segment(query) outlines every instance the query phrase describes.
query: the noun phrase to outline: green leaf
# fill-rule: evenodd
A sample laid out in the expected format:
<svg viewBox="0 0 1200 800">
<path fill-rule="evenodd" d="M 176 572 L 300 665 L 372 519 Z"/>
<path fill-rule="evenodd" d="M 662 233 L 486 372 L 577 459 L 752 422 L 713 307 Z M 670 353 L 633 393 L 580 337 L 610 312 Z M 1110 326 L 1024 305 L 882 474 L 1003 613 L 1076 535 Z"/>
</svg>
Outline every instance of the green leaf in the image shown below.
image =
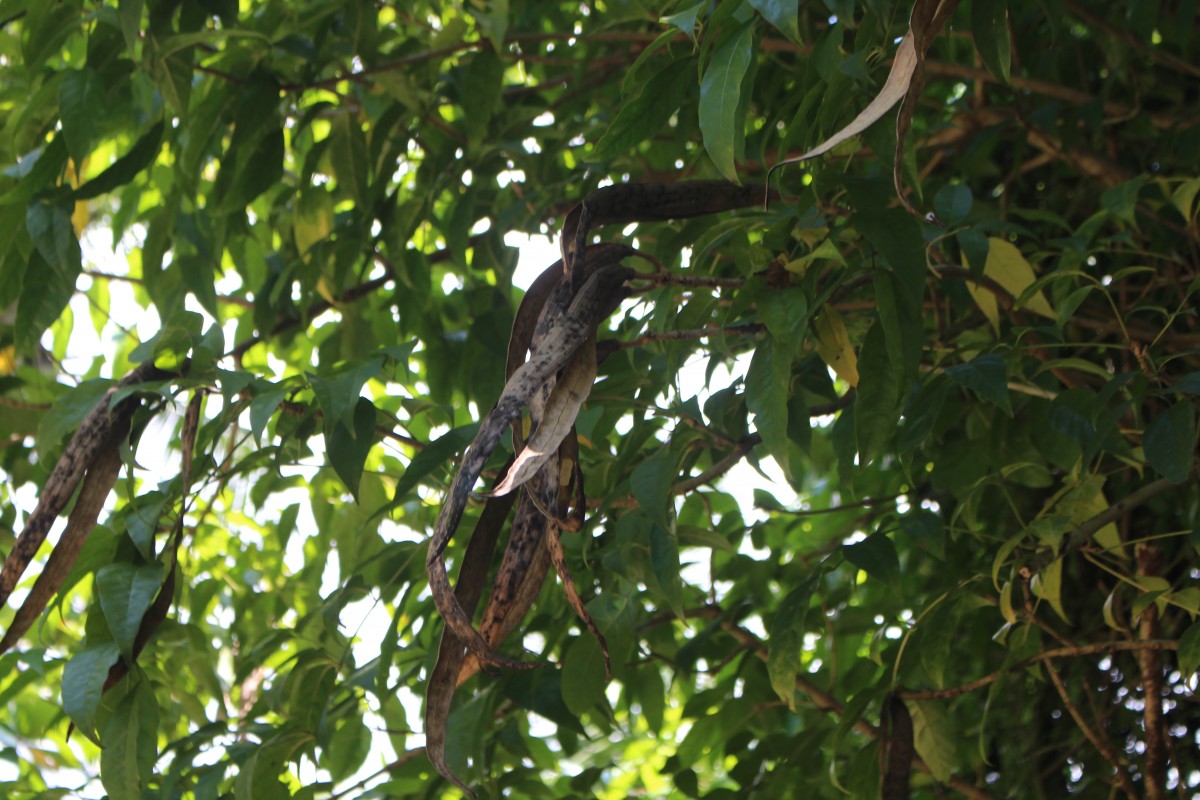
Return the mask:
<svg viewBox="0 0 1200 800">
<path fill-rule="evenodd" d="M 696 26 L 699 13 L 709 5 L 709 0 L 699 0 L 699 2 L 685 8 L 677 13 L 663 18 L 664 22 L 677 28 L 691 39 L 695 44 L 696 40 Z"/>
<path fill-rule="evenodd" d="M 309 742 L 310 736 L 301 730 L 283 729 L 274 734 L 255 750 L 250 758 L 240 767 L 234 786 L 234 800 L 289 800 L 292 796 L 290 790 L 280 781 L 280 777 L 294 753 Z"/>
<path fill-rule="evenodd" d="M 800 33 L 798 23 L 798 14 L 799 0 L 750 0 L 750 5 L 789 39 L 795 43 L 800 43 Z"/>
<path fill-rule="evenodd" d="M 1169 386 L 1169 391 L 1187 394 L 1200 394 L 1200 371 L 1195 371 L 1182 376 Z"/>
<path fill-rule="evenodd" d="M 750 62 L 753 42 L 753 25 L 746 22 L 716 49 L 701 81 L 699 108 L 699 121 L 705 148 L 719 171 L 730 181 L 738 182 L 736 165 L 738 134 L 744 121 L 738 117 L 738 108 L 741 101 L 742 82 Z"/>
<path fill-rule="evenodd" d="M 331 431 L 334 425 L 340 424 L 351 432 L 355 430 L 354 422 L 363 386 L 382 372 L 384 360 L 380 357 L 375 357 L 361 364 L 327 377 L 308 374 L 309 383 L 324 414 L 327 432 Z"/>
<path fill-rule="evenodd" d="M 976 0 L 972 5 L 971 27 L 976 47 L 986 67 L 997 77 L 1005 83 L 1009 83 L 1011 67 L 1011 47 L 1007 22 L 1008 0 Z"/>
<path fill-rule="evenodd" d="M 859 365 L 860 379 L 855 404 L 856 439 L 860 466 L 864 466 L 874 458 L 887 438 L 897 426 L 899 411 L 898 403 L 900 394 L 896 372 L 886 349 L 883 325 L 876 323 L 868 332 L 860 353 Z"/>
<path fill-rule="evenodd" d="M 955 365 L 945 370 L 945 374 L 953 380 L 1003 410 L 1011 418 L 1013 414 L 1008 389 L 1007 368 L 1002 358 L 994 354 L 986 354 L 977 357 L 966 363 Z"/>
<path fill-rule="evenodd" d="M 625 153 L 658 132 L 678 109 L 690 85 L 693 65 L 692 60 L 687 58 L 674 61 L 655 74 L 645 83 L 638 95 L 623 106 L 596 146 L 591 156 L 592 160 L 606 160 Z"/>
<path fill-rule="evenodd" d="M 768 626 L 768 673 L 772 687 L 780 698 L 794 711 L 796 707 L 795 700 L 795 679 L 800 668 L 807 618 L 813 592 L 817 584 L 817 572 L 804 579 L 802 583 L 786 596 Z"/>
<path fill-rule="evenodd" d="M 1147 182 L 1146 176 L 1138 176 L 1132 179 L 1122 182 L 1105 190 L 1101 196 L 1101 205 L 1111 214 L 1132 227 L 1137 227 L 1137 203 L 1140 192 Z"/>
<path fill-rule="evenodd" d="M 69 152 L 76 163 L 81 163 L 91 151 L 100 133 L 100 124 L 109 105 L 104 82 L 93 69 L 85 68 L 67 72 L 63 77 L 59 89 L 59 103 L 63 134 Z"/>
<path fill-rule="evenodd" d="M 368 183 L 370 174 L 365 136 L 356 115 L 351 110 L 335 115 L 330 136 L 330 159 L 339 189 L 360 207 L 365 209 L 368 205 Z"/>
<path fill-rule="evenodd" d="M 26 265 L 17 303 L 17 320 L 16 331 L 17 347 L 25 351 L 30 350 L 45 331 L 59 319 L 71 300 L 83 264 L 79 254 L 79 244 L 71 224 L 71 215 L 64 207 L 33 203 L 25 213 L 25 225 L 37 248 Z"/>
<path fill-rule="evenodd" d="M 755 426 L 765 445 L 785 474 L 789 474 L 788 427 L 788 397 L 791 361 L 790 354 L 791 348 L 782 343 L 769 339 L 761 342 L 756 349 L 746 376 L 746 406 L 753 413 Z"/>
<path fill-rule="evenodd" d="M 759 315 L 776 345 L 785 353 L 795 352 L 802 343 L 808 321 L 808 304 L 805 292 L 800 287 L 790 287 L 777 291 L 767 292 L 758 298 L 758 309 Z M 787 346 L 789 342 L 792 346 L 789 350 Z"/>
<path fill-rule="evenodd" d="M 1195 410 L 1191 402 L 1181 401 L 1171 406 L 1166 412 L 1155 416 L 1145 430 L 1143 445 L 1147 460 L 1157 472 L 1175 483 L 1184 483 L 1193 467 L 1196 432 Z"/>
<path fill-rule="evenodd" d="M 144 0 L 118 0 L 117 13 L 123 39 L 127 49 L 131 54 L 137 52 L 139 47 Z"/>
<path fill-rule="evenodd" d="M 598 644 L 594 638 L 588 635 L 584 635 L 575 641 L 568 650 L 562 670 L 562 680 L 561 685 L 564 702 L 572 714 L 579 716 L 588 711 L 603 698 L 605 686 L 604 660 Z"/>
<path fill-rule="evenodd" d="M 113 385 L 113 381 L 102 379 L 94 379 L 83 382 L 59 396 L 54 401 L 50 413 L 43 415 L 39 423 L 37 438 L 37 452 L 40 457 L 48 460 L 68 435 L 73 433 L 85 417 Z"/>
<path fill-rule="evenodd" d="M 72 208 L 64 205 L 51 205 L 40 201 L 29 204 L 26 213 L 26 228 L 38 251 L 53 271 L 53 279 L 65 281 L 73 292 L 75 280 L 82 268 L 80 247 L 71 220 Z"/>
<path fill-rule="evenodd" d="M 144 616 L 162 585 L 164 569 L 160 561 L 136 566 L 127 562 L 115 562 L 102 567 L 96 574 L 96 586 L 100 604 L 112 635 L 123 656 L 131 660 L 135 640 Z"/>
<path fill-rule="evenodd" d="M 540 669 L 536 670 L 517 672 L 504 683 L 503 690 L 505 695 L 519 706 L 536 713 L 565 728 L 582 733 L 583 729 L 578 719 L 570 712 L 563 699 L 561 679 L 561 671 Z"/>
<path fill-rule="evenodd" d="M 918 509 L 900 518 L 900 525 L 903 532 L 913 540 L 921 550 L 929 552 L 939 558 L 945 558 L 945 527 L 940 517 L 932 511 L 922 509 Z"/>
<path fill-rule="evenodd" d="M 1189 680 L 1191 676 L 1200 669 L 1200 622 L 1195 622 L 1185 630 L 1179 639 L 1177 656 L 1179 669 L 1185 681 Z"/>
<path fill-rule="evenodd" d="M 973 205 L 973 196 L 971 191 L 965 184 L 949 184 L 941 188 L 934 197 L 934 210 L 940 220 L 948 226 L 954 226 L 962 223 L 970 213 Z"/>
<path fill-rule="evenodd" d="M 344 781 L 351 776 L 362 766 L 369 754 L 373 732 L 372 728 L 365 722 L 362 713 L 354 709 L 337 721 L 331 734 L 329 743 L 324 747 L 324 753 L 328 761 L 328 767 L 334 782 Z"/>
<path fill-rule="evenodd" d="M 655 670 L 637 670 L 636 677 L 637 698 L 642 712 L 642 717 L 645 721 L 650 731 L 656 734 L 660 732 L 662 728 L 666 703 L 666 695 L 660 675 Z"/>
<path fill-rule="evenodd" d="M 463 77 L 462 100 L 465 127 L 469 143 L 476 148 L 486 137 L 492 118 L 500 104 L 505 66 L 494 48 L 486 47 L 475 54 L 467 67 Z"/>
<path fill-rule="evenodd" d="M 900 567 L 898 553 L 891 539 L 885 533 L 875 533 L 858 543 L 843 546 L 842 550 L 847 560 L 855 566 L 867 572 L 868 576 L 880 580 L 899 590 Z"/>
<path fill-rule="evenodd" d="M 414 456 L 395 486 L 393 503 L 397 504 L 404 501 L 407 494 L 419 484 L 421 480 L 443 465 L 466 447 L 472 440 L 478 428 L 478 422 L 453 429 L 430 443 Z"/>
<path fill-rule="evenodd" d="M 151 492 L 137 498 L 125 517 L 125 525 L 127 534 L 144 560 L 151 563 L 155 557 L 155 541 L 160 520 L 167 502 L 167 496 L 160 492 Z"/>
<path fill-rule="evenodd" d="M 943 784 L 949 780 L 957 764 L 956 759 L 958 735 L 951 719 L 939 703 L 935 701 L 906 701 L 912 716 L 915 748 L 923 761 L 929 766 L 931 774 Z"/>
<path fill-rule="evenodd" d="M 370 400 L 360 397 L 356 404 L 351 429 L 339 420 L 328 435 L 327 452 L 330 463 L 357 502 L 359 498 L 359 486 L 366 459 L 374 443 L 377 414 L 375 406 Z"/>
<path fill-rule="evenodd" d="M 921 306 L 925 273 L 923 240 L 916 222 L 907 213 L 893 209 L 884 209 L 855 214 L 851 221 L 891 266 L 891 272 L 877 269 L 874 282 L 880 320 L 883 326 L 889 356 L 894 366 L 899 364 L 898 375 L 901 386 L 906 386 L 915 378 L 924 340 Z"/>
<path fill-rule="evenodd" d="M 493 47 L 499 50 L 503 49 L 509 23 L 509 0 L 486 0 L 486 2 L 472 3 L 469 9 L 481 31 L 491 42 Z"/>
<path fill-rule="evenodd" d="M 193 69 L 193 59 L 192 48 L 186 48 L 163 55 L 159 50 L 163 43 L 157 38 L 152 36 L 147 39 L 146 44 L 152 51 L 151 64 L 151 72 L 158 90 L 172 110 L 182 118 L 186 118 L 192 91 Z"/>
<path fill-rule="evenodd" d="M 159 712 L 153 690 L 145 680 L 138 680 L 120 701 L 104 728 L 101 740 L 102 747 L 100 765 L 102 783 L 108 793 L 109 800 L 140 800 L 148 786 L 158 754 L 157 739 Z"/>
<path fill-rule="evenodd" d="M 640 463 L 634 470 L 631 476 L 631 490 L 640 507 L 654 522 L 665 530 L 670 530 L 672 526 L 673 505 L 671 488 L 677 474 L 677 461 L 668 448 L 661 448 L 656 455 Z"/>
<path fill-rule="evenodd" d="M 990 244 L 989 238 L 980 230 L 973 228 L 968 228 L 956 232 L 955 237 L 963 258 L 963 262 L 968 268 L 973 278 L 980 278 L 984 273 L 984 267 L 987 261 Z"/>
<path fill-rule="evenodd" d="M 681 619 L 683 614 L 680 553 L 677 539 L 666 529 L 654 524 L 650 532 L 650 564 L 653 575 L 671 611 Z"/>
<path fill-rule="evenodd" d="M 260 441 L 267 424 L 279 406 L 288 395 L 288 390 L 284 388 L 274 388 L 267 391 L 259 391 L 251 402 L 249 413 L 252 433 L 256 441 Z"/>
<path fill-rule="evenodd" d="M 119 658 L 120 652 L 116 642 L 111 640 L 89 645 L 71 658 L 64 668 L 61 687 L 63 709 L 84 735 L 95 740 L 95 717 L 102 695 L 103 686 L 108 676 L 109 669 Z"/>
</svg>

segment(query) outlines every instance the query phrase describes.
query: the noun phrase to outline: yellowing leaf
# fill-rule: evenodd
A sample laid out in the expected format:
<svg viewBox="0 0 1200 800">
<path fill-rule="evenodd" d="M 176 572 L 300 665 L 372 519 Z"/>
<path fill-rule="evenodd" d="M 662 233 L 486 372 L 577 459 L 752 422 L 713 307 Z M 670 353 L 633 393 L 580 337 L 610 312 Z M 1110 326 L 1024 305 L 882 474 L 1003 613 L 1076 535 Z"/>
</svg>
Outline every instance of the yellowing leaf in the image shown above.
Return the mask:
<svg viewBox="0 0 1200 800">
<path fill-rule="evenodd" d="M 1048 602 L 1064 621 L 1070 622 L 1062 602 L 1062 578 L 1063 558 L 1058 558 L 1033 577 L 1030 585 L 1031 589 L 1036 596 Z"/>
<path fill-rule="evenodd" d="M 993 280 L 1016 299 L 1036 280 L 1033 269 L 1016 246 L 999 237 L 989 237 L 988 255 L 984 267 L 984 275 Z M 1000 317 L 998 304 L 995 296 L 991 291 L 976 284 L 968 283 L 968 289 L 975 301 L 994 328 L 998 330 Z M 1023 308 L 1051 319 L 1058 319 L 1056 314 L 1040 290 L 1025 301 Z"/>
<path fill-rule="evenodd" d="M 317 292 L 328 302 L 332 305 L 336 306 L 338 302 L 337 298 L 335 297 L 325 276 L 320 276 L 316 285 Z"/>
<path fill-rule="evenodd" d="M 293 219 L 293 233 L 296 246 L 298 251 L 306 261 L 311 257 L 308 251 L 312 246 L 328 237 L 332 233 L 335 214 L 333 199 L 327 191 L 320 187 L 307 187 L 300 192 L 295 204 Z"/>
<path fill-rule="evenodd" d="M 88 205 L 86 201 L 77 201 L 74 205 L 73 212 L 71 218 L 72 225 L 77 237 L 81 236 L 90 219 Z"/>
<path fill-rule="evenodd" d="M 816 350 L 825 363 L 840 377 L 853 387 L 857 387 L 859 379 L 856 354 L 850 341 L 844 321 L 834 308 L 827 306 L 814 323 L 817 335 Z"/>
<path fill-rule="evenodd" d="M 1001 592 L 999 604 L 1001 613 L 1006 622 L 1010 624 L 1016 624 L 1017 620 L 1016 612 L 1012 602 L 1013 586 L 1012 581 L 1006 581 Z"/>
</svg>

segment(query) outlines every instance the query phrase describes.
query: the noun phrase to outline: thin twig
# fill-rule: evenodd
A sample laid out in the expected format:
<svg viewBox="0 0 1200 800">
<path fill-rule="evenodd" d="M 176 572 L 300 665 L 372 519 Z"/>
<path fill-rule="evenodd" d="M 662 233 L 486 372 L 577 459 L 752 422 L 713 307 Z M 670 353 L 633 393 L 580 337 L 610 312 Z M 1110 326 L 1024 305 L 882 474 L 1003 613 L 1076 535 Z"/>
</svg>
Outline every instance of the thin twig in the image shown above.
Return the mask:
<svg viewBox="0 0 1200 800">
<path fill-rule="evenodd" d="M 1143 640 L 1139 641 L 1119 641 L 1057 648 L 1045 651 L 1023 660 L 1007 668 L 958 686 L 937 690 L 906 690 L 898 693 L 903 700 L 939 700 L 950 699 L 964 695 L 994 683 L 1006 674 L 1019 671 L 1027 667 L 1054 659 L 1123 651 L 1161 651 L 1178 649 L 1178 642 L 1174 640 Z"/>
<path fill-rule="evenodd" d="M 1130 777 L 1121 764 L 1110 743 L 1103 738 L 1087 722 L 1071 700 L 1066 688 L 1057 671 L 1050 662 L 1046 662 L 1045 668 L 1061 699 L 1065 708 L 1092 745 L 1113 769 L 1122 791 L 1132 800 L 1139 800 Z"/>
</svg>

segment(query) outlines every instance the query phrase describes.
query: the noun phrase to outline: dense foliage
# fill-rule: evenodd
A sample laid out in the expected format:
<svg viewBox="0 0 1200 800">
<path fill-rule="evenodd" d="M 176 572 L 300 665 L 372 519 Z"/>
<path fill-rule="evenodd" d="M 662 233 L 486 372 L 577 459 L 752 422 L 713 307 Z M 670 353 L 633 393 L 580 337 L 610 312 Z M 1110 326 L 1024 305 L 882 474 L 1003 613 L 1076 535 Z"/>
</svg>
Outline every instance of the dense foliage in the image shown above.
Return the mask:
<svg viewBox="0 0 1200 800">
<path fill-rule="evenodd" d="M 403 0 L 1 0 L 0 18 L 0 546 L 6 554 L 0 666 L 0 794 L 10 798 L 457 797 L 424 755 L 421 700 L 443 629 L 425 580 L 426 541 L 463 448 L 504 387 L 506 344 L 519 300 L 513 232 L 555 236 L 567 211 L 600 185 L 707 178 L 763 182 L 771 165 L 814 147 L 851 122 L 882 88 L 913 5 L 899 0 Z M 945 0 L 946 27 L 928 31 L 920 97 L 902 120 L 898 195 L 895 112 L 820 157 L 774 171 L 770 207 L 596 231 L 645 252 L 631 295 L 601 329 L 599 378 L 576 422 L 588 522 L 563 536 L 568 567 L 611 652 L 613 679 L 552 574 L 502 652 L 550 666 L 479 673 L 458 691 L 448 723 L 448 764 L 483 797 L 836 798 L 893 792 L 913 736 L 913 797 L 1187 797 L 1200 785 L 1200 716 L 1194 693 L 1200 661 L 1200 498 L 1196 478 L 1200 262 L 1200 20 L 1194 0 Z M 481 505 L 474 503 L 446 554 L 454 573 Z M 37 529 L 63 514 L 40 548 Z"/>
</svg>

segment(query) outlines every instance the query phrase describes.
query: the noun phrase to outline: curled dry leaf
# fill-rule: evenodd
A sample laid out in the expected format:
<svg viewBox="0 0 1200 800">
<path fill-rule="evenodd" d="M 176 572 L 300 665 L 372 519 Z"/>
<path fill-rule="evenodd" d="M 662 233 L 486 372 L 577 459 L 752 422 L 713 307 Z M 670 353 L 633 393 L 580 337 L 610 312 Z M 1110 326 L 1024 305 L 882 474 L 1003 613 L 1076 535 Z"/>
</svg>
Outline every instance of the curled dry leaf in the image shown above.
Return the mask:
<svg viewBox="0 0 1200 800">
<path fill-rule="evenodd" d="M 12 647 L 29 628 L 61 586 L 74 564 L 88 536 L 95 526 L 99 514 L 115 482 L 120 470 L 119 442 L 129 427 L 126 419 L 124 428 L 116 430 L 88 468 L 79 494 L 64 530 L 32 588 L 0 641 L 0 654 Z"/>
<path fill-rule="evenodd" d="M 118 390 L 129 386 L 165 377 L 169 374 L 147 362 L 135 369 L 107 392 L 84 419 L 54 467 L 41 492 L 36 506 L 0 570 L 0 605 L 4 604 L 47 535 L 54 521 L 67 503 L 84 475 L 116 430 L 125 428 L 140 402 L 136 397 L 127 397 L 114 408 L 110 408 L 110 401 Z"/>
<path fill-rule="evenodd" d="M 641 254 L 622 244 L 585 245 L 591 225 L 696 216 L 755 204 L 769 193 L 761 186 L 737 186 L 720 180 L 680 184 L 607 187 L 591 195 L 569 215 L 561 243 L 565 258 L 543 272 L 529 289 L 518 310 L 508 346 L 505 389 L 464 456 L 436 524 L 426 563 L 434 600 L 446 621 L 437 661 L 428 683 L 425 715 L 427 751 L 436 770 L 471 797 L 474 793 L 454 775 L 445 760 L 446 726 L 456 688 L 489 663 L 513 667 L 536 666 L 500 657 L 495 650 L 523 619 L 540 590 L 552 562 L 561 580 L 569 603 L 601 647 L 607 674 L 611 675 L 607 643 L 589 614 L 569 571 L 559 535 L 564 524 L 575 489 L 575 512 L 581 517 L 585 503 L 574 422 L 597 374 L 596 325 L 613 311 L 627 293 L 622 284 L 633 272 L 618 265 L 623 257 Z M 458 525 L 470 490 L 498 442 L 503 427 L 511 425 L 517 455 L 491 494 L 464 557 L 457 588 L 452 591 L 441 554 Z M 477 631 L 472 623 L 502 524 L 516 488 L 522 488 L 512 529 Z M 520 413 L 528 405 L 534 431 L 529 443 L 522 445 Z"/>
<path fill-rule="evenodd" d="M 548 400 L 542 418 L 529 440 L 516 458 L 504 479 L 492 493 L 496 496 L 507 494 L 530 479 L 565 438 L 574 425 L 575 420 L 592 387 L 596 374 L 595 333 L 581 346 L 557 380 Z"/>
<path fill-rule="evenodd" d="M 596 270 L 573 298 L 565 291 L 565 280 L 551 297 L 538 328 L 546 330 L 546 335 L 529 360 L 514 372 L 495 407 L 487 416 L 463 458 L 436 523 L 427 558 L 426 569 L 435 603 L 446 622 L 472 653 L 488 662 L 512 668 L 528 668 L 533 665 L 499 656 L 480 635 L 453 595 L 442 554 L 459 523 L 473 485 L 498 442 L 502 431 L 515 419 L 550 377 L 567 363 L 577 350 L 592 334 L 598 320 L 610 313 L 624 294 L 622 286 L 632 271 L 618 266 L 605 266 Z"/>
<path fill-rule="evenodd" d="M 772 172 L 781 167 L 802 162 L 828 152 L 840 144 L 861 133 L 877 121 L 898 102 L 903 101 L 897 117 L 897 138 L 893 177 L 899 199 L 911 213 L 919 214 L 907 199 L 902 186 L 903 149 L 919 93 L 925 53 L 930 42 L 936 35 L 958 4 L 958 0 L 917 0 L 910 18 L 910 29 L 900 42 L 884 85 L 867 106 L 848 124 L 820 144 L 805 153 L 776 163 L 768 172 L 768 183 Z"/>
</svg>

